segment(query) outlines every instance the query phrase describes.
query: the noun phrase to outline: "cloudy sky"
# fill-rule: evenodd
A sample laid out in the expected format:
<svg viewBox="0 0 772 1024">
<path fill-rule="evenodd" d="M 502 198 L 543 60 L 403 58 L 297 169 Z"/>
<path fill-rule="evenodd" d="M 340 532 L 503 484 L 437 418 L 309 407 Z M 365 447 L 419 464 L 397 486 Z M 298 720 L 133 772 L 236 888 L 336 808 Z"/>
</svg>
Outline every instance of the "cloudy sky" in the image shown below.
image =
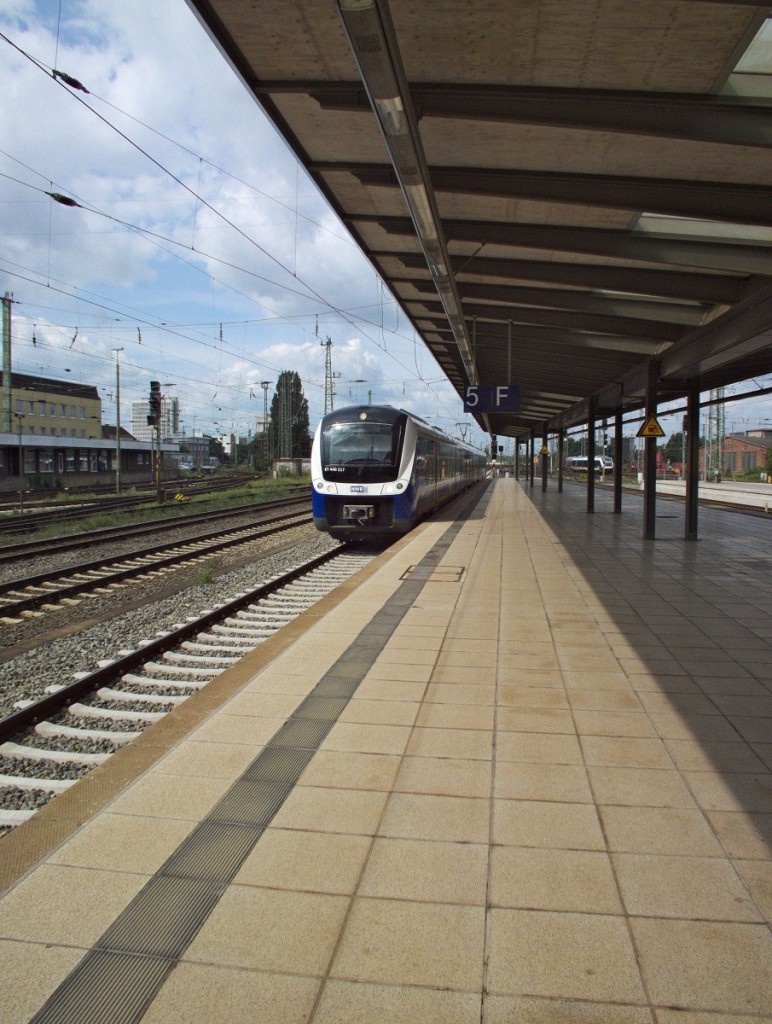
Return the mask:
<svg viewBox="0 0 772 1024">
<path fill-rule="evenodd" d="M 103 398 L 103 422 L 115 422 L 116 358 L 121 362 L 121 419 L 128 425 L 130 401 L 145 398 L 152 378 L 180 400 L 185 429 L 246 434 L 263 411 L 262 381 L 275 382 L 282 369 L 300 372 L 314 426 L 324 408 L 325 339 L 332 338 L 333 371 L 338 372 L 336 406 L 366 400 L 404 405 L 449 429 L 464 418 L 459 400 L 381 282 L 278 135 L 216 49 L 183 0 L 50 0 L 4 0 L 0 17 L 0 76 L 5 86 L 0 115 L 0 293 L 13 293 L 13 369 L 96 384 Z M 55 68 L 80 82 L 89 93 L 68 86 L 51 74 Z M 76 200 L 78 207 L 61 204 L 50 193 Z"/>
<path fill-rule="evenodd" d="M 451 431 L 464 417 L 459 399 L 374 272 L 182 0 L 3 0 L 0 16 L 0 76 L 5 86 L 0 115 L 0 292 L 13 294 L 13 370 L 98 385 L 103 399 L 103 422 L 115 423 L 116 360 L 120 358 L 122 424 L 130 425 L 130 401 L 147 398 L 151 378 L 179 400 L 186 431 L 247 434 L 263 411 L 262 381 L 274 383 L 282 369 L 300 372 L 314 427 L 324 408 L 324 341 L 330 337 L 338 390 L 336 405 L 369 400 L 405 406 Z M 727 425 L 740 430 L 772 416 L 772 403 L 728 406 Z M 80 82 L 88 93 L 67 85 L 54 69 Z M 79 206 L 62 205 L 51 194 L 74 200 Z"/>
</svg>

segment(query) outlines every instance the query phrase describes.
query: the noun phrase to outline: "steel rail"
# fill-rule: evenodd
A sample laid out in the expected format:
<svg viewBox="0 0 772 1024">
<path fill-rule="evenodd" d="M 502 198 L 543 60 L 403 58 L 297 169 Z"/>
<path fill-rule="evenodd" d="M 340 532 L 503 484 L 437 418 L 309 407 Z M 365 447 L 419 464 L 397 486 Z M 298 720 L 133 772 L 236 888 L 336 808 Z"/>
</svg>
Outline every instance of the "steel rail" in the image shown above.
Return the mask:
<svg viewBox="0 0 772 1024">
<path fill-rule="evenodd" d="M 171 553 L 148 564 L 130 566 L 101 577 L 95 577 L 70 583 L 56 589 L 26 596 L 0 606 L 0 616 L 12 618 L 24 611 L 30 611 L 89 591 L 173 566 L 178 567 L 186 561 L 199 559 L 215 552 L 311 522 L 311 514 L 295 512 L 271 519 L 260 525 L 233 530 L 225 539 L 221 531 L 194 539 L 157 546 L 105 560 L 98 560 L 63 570 L 41 574 L 23 581 L 10 581 L 0 585 L 0 595 L 30 587 L 34 587 L 94 571 L 125 563 L 134 559 L 150 557 L 155 553 L 166 551 Z M 180 555 L 180 549 L 199 543 L 206 544 L 212 542 L 201 550 L 187 551 Z M 289 519 L 298 521 L 287 524 Z M 279 523 L 273 527 L 269 523 Z"/>
<path fill-rule="evenodd" d="M 253 502 L 228 509 L 213 510 L 185 515 L 168 516 L 151 521 L 118 527 L 106 527 L 102 529 L 90 531 L 88 535 L 74 534 L 56 538 L 57 553 L 92 546 L 99 542 L 108 543 L 113 540 L 122 540 L 132 536 L 140 536 L 160 531 L 167 528 L 184 528 L 212 520 L 234 518 L 252 513 L 257 514 L 267 511 L 308 503 L 308 498 L 305 494 L 299 497 L 283 499 L 257 504 Z M 0 565 L 22 560 L 40 552 L 40 540 L 35 540 L 0 548 Z"/>
<path fill-rule="evenodd" d="M 0 742 L 4 742 L 41 721 L 62 711 L 71 701 L 79 699 L 125 673 L 133 671 L 154 658 L 168 651 L 232 614 L 283 587 L 340 555 L 344 549 L 340 546 L 310 560 L 282 575 L 203 614 L 195 619 L 169 631 L 125 655 L 116 658 L 107 665 L 84 675 L 53 693 L 0 719 Z"/>
</svg>

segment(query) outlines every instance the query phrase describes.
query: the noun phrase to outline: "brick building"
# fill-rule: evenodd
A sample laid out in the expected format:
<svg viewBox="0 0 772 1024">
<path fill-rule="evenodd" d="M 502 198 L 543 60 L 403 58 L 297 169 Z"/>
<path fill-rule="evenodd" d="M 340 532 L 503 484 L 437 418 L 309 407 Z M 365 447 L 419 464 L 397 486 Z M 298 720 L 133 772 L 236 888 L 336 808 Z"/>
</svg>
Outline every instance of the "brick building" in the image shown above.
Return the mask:
<svg viewBox="0 0 772 1024">
<path fill-rule="evenodd" d="M 727 474 L 740 474 L 759 469 L 764 470 L 767 466 L 767 461 L 772 448 L 772 431 L 758 429 L 745 432 L 729 434 L 723 439 L 723 472 Z"/>
</svg>

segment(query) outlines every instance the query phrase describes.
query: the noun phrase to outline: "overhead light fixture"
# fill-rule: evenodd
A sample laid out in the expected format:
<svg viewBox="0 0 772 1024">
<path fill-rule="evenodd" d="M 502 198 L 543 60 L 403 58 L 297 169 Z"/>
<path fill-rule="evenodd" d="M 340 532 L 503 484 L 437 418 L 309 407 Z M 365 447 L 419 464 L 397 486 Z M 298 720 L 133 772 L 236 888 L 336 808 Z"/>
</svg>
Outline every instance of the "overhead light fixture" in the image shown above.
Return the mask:
<svg viewBox="0 0 772 1024">
<path fill-rule="evenodd" d="M 378 120 L 393 167 L 404 196 L 428 266 L 453 333 L 470 384 L 477 384 L 478 378 L 474 357 L 455 282 L 448 274 L 449 259 L 409 90 L 390 16 L 387 0 L 336 0 L 341 20 L 374 112 Z"/>
<path fill-rule="evenodd" d="M 399 96 L 384 98 L 374 98 L 375 107 L 384 132 L 390 136 L 400 136 L 409 134 L 409 127 L 402 102 Z"/>
<path fill-rule="evenodd" d="M 437 225 L 434 218 L 429 199 L 425 186 L 421 183 L 414 185 L 405 185 L 404 189 L 417 229 L 423 240 L 433 247 L 435 251 L 439 242 Z"/>
<path fill-rule="evenodd" d="M 375 0 L 338 0 L 339 12 L 373 106 L 378 102 L 401 102 L 402 98 L 397 78 L 397 72 L 390 54 L 379 10 Z"/>
</svg>

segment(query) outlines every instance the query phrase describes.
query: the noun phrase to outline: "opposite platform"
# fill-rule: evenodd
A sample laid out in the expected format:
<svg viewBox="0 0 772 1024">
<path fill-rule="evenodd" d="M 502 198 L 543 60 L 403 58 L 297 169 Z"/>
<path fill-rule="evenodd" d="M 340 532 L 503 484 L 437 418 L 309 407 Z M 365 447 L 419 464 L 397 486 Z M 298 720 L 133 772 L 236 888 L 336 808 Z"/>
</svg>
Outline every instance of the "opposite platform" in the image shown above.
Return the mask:
<svg viewBox="0 0 772 1024">
<path fill-rule="evenodd" d="M 165 745 L 149 731 L 136 746 L 140 777 L 92 783 L 90 801 L 107 803 L 9 888 L 0 906 L 4 992 L 0 1021 L 108 1022 L 358 1022 L 696 1024 L 744 1024 L 772 1019 L 770 744 L 772 576 L 728 512 L 703 516 L 700 542 L 642 541 L 636 516 L 584 515 L 580 491 L 535 495 L 511 480 L 498 480 L 473 512 L 456 523 L 427 522 L 380 558 L 358 587 L 346 586 L 313 617 L 226 672 L 212 694 L 171 720 Z M 50 829 L 78 824 L 50 806 Z M 0 844 L 11 852 L 23 842 L 24 826 Z"/>
</svg>

